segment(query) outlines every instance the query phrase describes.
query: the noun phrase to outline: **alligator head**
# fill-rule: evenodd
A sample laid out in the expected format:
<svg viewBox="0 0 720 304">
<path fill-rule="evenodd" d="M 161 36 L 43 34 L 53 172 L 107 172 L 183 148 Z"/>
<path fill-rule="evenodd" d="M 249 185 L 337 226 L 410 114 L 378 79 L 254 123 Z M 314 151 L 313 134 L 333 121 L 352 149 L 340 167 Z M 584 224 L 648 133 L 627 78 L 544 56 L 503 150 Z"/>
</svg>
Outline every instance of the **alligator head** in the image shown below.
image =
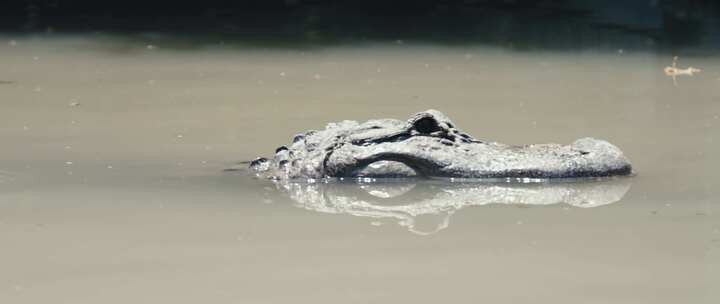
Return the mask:
<svg viewBox="0 0 720 304">
<path fill-rule="evenodd" d="M 514 146 L 478 140 L 456 128 L 447 116 L 435 109 L 414 114 L 408 121 L 389 119 L 370 120 L 366 122 L 346 121 L 328 124 L 324 131 L 310 131 L 295 136 L 291 145 L 278 147 L 273 158 L 258 158 L 249 164 L 259 175 L 277 179 L 344 177 L 401 177 L 408 176 L 470 178 L 561 178 L 600 177 L 632 174 L 631 165 L 618 148 L 608 142 L 591 138 L 580 139 L 569 145 L 545 144 Z"/>
</svg>

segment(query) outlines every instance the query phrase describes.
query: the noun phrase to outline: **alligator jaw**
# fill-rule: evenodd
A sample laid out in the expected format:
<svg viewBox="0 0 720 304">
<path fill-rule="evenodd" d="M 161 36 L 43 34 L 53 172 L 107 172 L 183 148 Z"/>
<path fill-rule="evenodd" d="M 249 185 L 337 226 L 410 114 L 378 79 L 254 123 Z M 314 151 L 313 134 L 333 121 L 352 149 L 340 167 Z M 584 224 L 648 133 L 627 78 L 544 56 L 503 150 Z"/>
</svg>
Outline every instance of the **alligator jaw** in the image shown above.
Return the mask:
<svg viewBox="0 0 720 304">
<path fill-rule="evenodd" d="M 326 157 L 325 170 L 327 176 L 338 177 L 352 177 L 369 165 L 381 161 L 399 162 L 414 170 L 417 175 L 427 177 L 482 178 L 536 178 L 540 179 L 557 178 L 600 177 L 632 174 L 632 167 L 619 149 L 605 141 L 588 138 L 579 140 L 568 146 L 554 145 L 507 146 L 495 143 L 463 143 L 451 142 L 445 138 L 428 136 L 414 136 L 398 141 L 384 142 L 373 145 L 343 145 Z"/>
</svg>

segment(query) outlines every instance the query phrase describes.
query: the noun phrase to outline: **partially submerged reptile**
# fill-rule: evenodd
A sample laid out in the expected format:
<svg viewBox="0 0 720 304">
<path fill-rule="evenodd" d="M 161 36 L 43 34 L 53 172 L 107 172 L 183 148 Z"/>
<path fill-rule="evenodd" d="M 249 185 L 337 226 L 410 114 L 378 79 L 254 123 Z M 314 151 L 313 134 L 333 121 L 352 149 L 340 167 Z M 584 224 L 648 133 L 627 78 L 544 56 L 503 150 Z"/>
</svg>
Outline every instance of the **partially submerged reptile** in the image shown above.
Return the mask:
<svg viewBox="0 0 720 304">
<path fill-rule="evenodd" d="M 261 176 L 276 179 L 310 179 L 356 177 L 405 177 L 409 176 L 463 178 L 540 179 L 620 176 L 633 174 L 631 164 L 617 147 L 605 141 L 591 138 L 582 138 L 569 145 L 543 144 L 516 146 L 478 140 L 456 128 L 447 116 L 437 110 L 429 110 L 415 114 L 407 121 L 391 119 L 370 120 L 366 122 L 346 121 L 331 123 L 322 131 L 309 131 L 295 136 L 291 145 L 278 147 L 273 158 L 258 158 L 250 163 L 250 168 Z"/>
</svg>

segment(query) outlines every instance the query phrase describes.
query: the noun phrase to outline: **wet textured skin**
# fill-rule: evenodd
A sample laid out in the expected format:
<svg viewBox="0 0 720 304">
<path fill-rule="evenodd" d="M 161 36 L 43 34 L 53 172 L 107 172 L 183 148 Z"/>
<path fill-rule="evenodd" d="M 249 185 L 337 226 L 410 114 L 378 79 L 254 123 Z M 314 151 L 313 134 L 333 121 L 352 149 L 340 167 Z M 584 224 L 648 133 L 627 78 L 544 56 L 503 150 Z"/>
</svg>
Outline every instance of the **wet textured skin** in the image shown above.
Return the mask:
<svg viewBox="0 0 720 304">
<path fill-rule="evenodd" d="M 250 168 L 262 176 L 277 179 L 313 179 L 339 177 L 401 177 L 408 176 L 466 178 L 536 178 L 540 179 L 563 178 L 600 177 L 627 175 L 632 173 L 631 164 L 619 149 L 606 141 L 590 138 L 580 139 L 569 145 L 545 144 L 514 146 L 478 140 L 456 128 L 447 116 L 437 110 L 428 110 L 416 114 L 406 121 L 391 119 L 372 120 L 362 123 L 351 121 L 331 123 L 323 131 L 310 131 L 295 136 L 291 145 L 278 147 L 273 158 L 258 158 L 250 163 Z"/>
</svg>

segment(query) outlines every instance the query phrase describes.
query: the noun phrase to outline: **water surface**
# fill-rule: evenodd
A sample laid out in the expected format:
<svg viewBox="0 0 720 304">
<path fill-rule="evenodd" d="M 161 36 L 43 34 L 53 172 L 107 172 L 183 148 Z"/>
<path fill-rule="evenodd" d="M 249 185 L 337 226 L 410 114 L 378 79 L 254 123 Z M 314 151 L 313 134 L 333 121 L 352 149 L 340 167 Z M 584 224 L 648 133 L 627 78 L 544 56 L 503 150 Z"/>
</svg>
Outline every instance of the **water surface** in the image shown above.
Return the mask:
<svg viewBox="0 0 720 304">
<path fill-rule="evenodd" d="M 211 47 L 179 50 L 153 44 L 111 39 L 6 37 L 0 39 L 0 239 L 0 303 L 125 303 L 129 302 L 180 303 L 366 303 L 370 302 L 621 303 L 717 303 L 720 251 L 718 132 L 720 127 L 720 56 L 680 56 L 679 65 L 704 69 L 699 75 L 678 78 L 677 87 L 662 71 L 672 61 L 672 55 L 620 50 L 523 52 L 477 46 L 442 47 L 409 43 L 370 44 L 312 49 Z M 429 107 L 443 111 L 464 131 L 480 139 L 515 144 L 555 142 L 564 144 L 586 135 L 606 139 L 624 149 L 638 175 L 621 184 L 611 202 L 589 207 L 568 204 L 567 196 L 549 200 L 527 185 L 466 201 L 444 200 L 430 212 L 412 215 L 413 225 L 403 218 L 345 211 L 323 212 L 291 197 L 283 188 L 238 172 L 222 172 L 238 162 L 269 154 L 299 131 L 323 128 L 326 123 L 343 119 L 404 118 Z M 322 190 L 346 203 L 381 198 L 380 210 L 393 210 L 448 191 L 448 186 L 421 182 L 389 190 L 348 185 Z M 594 192 L 604 197 L 615 193 L 607 189 Z"/>
</svg>

